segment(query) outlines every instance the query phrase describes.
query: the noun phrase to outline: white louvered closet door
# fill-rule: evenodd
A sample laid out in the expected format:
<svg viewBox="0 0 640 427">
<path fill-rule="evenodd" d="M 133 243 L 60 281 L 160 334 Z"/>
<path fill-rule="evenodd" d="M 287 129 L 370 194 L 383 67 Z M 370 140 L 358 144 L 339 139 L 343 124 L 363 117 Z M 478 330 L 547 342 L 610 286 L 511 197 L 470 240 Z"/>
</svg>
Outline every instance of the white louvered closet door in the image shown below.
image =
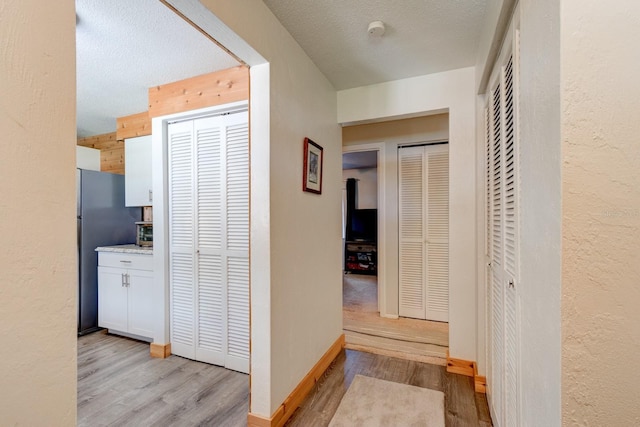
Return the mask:
<svg viewBox="0 0 640 427">
<path fill-rule="evenodd" d="M 248 113 L 244 112 L 225 116 L 226 132 L 225 173 L 226 189 L 225 212 L 226 246 L 225 250 L 227 294 L 227 342 L 225 367 L 247 373 L 249 372 L 249 230 L 249 146 Z"/>
<path fill-rule="evenodd" d="M 487 119 L 487 236 L 487 256 L 490 261 L 488 272 L 490 327 L 489 336 L 490 367 L 488 381 L 488 396 L 495 425 L 499 427 L 519 425 L 519 397 L 518 382 L 519 360 L 518 270 L 519 265 L 518 226 L 518 166 L 517 99 L 517 75 L 513 55 L 509 55 L 500 70 L 490 93 L 486 113 Z"/>
<path fill-rule="evenodd" d="M 227 302 L 226 279 L 224 273 L 226 269 L 226 261 L 224 252 L 225 232 L 224 224 L 225 184 L 223 179 L 225 165 L 224 158 L 225 144 L 223 115 L 193 121 L 194 135 L 196 181 L 195 186 L 196 243 L 194 247 L 196 254 L 195 282 L 197 287 L 196 297 L 197 316 L 196 320 L 197 334 L 195 346 L 196 360 L 218 365 L 225 366 L 227 318 Z"/>
<path fill-rule="evenodd" d="M 437 145 L 399 148 L 399 316 L 448 322 L 448 296 L 449 290 L 448 279 L 449 275 L 448 262 L 449 196 L 448 145 Z"/>
<path fill-rule="evenodd" d="M 189 198 L 170 191 L 170 239 L 180 226 L 172 212 L 189 212 L 192 235 L 190 252 L 191 292 L 182 298 L 175 292 L 174 273 L 171 271 L 172 319 L 172 351 L 178 355 L 248 373 L 249 367 L 249 179 L 248 113 L 242 112 L 172 124 L 169 127 L 169 135 L 190 128 L 190 150 L 181 150 L 190 153 L 191 181 Z M 179 322 L 187 306 L 191 307 L 192 328 L 189 332 L 190 340 L 182 344 L 178 332 L 183 333 Z M 174 159 L 169 156 L 170 181 L 173 175 Z M 170 136 L 169 151 L 172 152 Z M 174 342 L 178 342 L 178 347 L 174 348 Z M 190 305 L 185 302 L 190 297 Z"/>
<path fill-rule="evenodd" d="M 195 228 L 194 219 L 194 175 L 193 152 L 193 125 L 189 122 L 172 124 L 168 130 L 168 154 L 169 172 L 168 176 L 169 210 L 169 251 L 171 336 L 172 352 L 195 360 L 195 329 L 196 323 L 194 261 Z"/>
</svg>

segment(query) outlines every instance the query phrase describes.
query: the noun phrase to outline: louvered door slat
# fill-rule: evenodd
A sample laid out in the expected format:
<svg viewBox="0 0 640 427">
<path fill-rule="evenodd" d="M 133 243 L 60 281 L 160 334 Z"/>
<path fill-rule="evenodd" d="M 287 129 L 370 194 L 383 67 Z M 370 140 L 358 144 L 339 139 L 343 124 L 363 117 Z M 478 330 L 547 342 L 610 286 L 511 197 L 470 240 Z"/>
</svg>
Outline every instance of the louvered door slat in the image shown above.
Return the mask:
<svg viewBox="0 0 640 427">
<path fill-rule="evenodd" d="M 223 267 L 222 257 L 218 255 L 209 255 L 201 253 L 198 255 L 197 310 L 197 329 L 196 360 L 223 366 L 225 361 L 224 350 L 226 346 L 226 299 L 223 276 Z"/>
<path fill-rule="evenodd" d="M 499 82 L 491 94 L 490 103 L 491 159 L 491 196 L 490 200 L 491 212 L 491 273 L 490 288 L 492 313 L 491 314 L 491 364 L 492 368 L 491 387 L 491 395 L 493 408 L 497 414 L 503 414 L 504 378 L 504 315 L 503 311 L 504 303 L 504 294 L 501 270 L 503 263 L 502 257 L 503 253 L 503 196 L 502 192 L 503 184 L 502 152 L 501 91 L 501 86 Z M 495 421 L 498 427 L 502 426 L 502 420 L 498 417 Z"/>
<path fill-rule="evenodd" d="M 500 67 L 496 82 L 491 92 L 488 105 L 487 171 L 487 254 L 492 263 L 488 273 L 488 283 L 490 291 L 490 364 L 488 388 L 488 395 L 494 423 L 498 427 L 519 425 L 518 356 L 519 341 L 518 272 L 519 258 L 518 235 L 518 143 L 517 116 L 517 73 L 513 55 L 506 57 L 504 66 Z"/>
<path fill-rule="evenodd" d="M 449 228 L 449 160 L 447 145 L 424 147 L 427 158 L 427 213 L 426 217 L 427 225 L 427 247 L 426 308 L 425 319 L 448 322 L 449 290 L 449 246 L 448 242 Z"/>
<path fill-rule="evenodd" d="M 227 246 L 229 250 L 240 251 L 248 251 L 249 243 L 249 171 L 248 126 L 245 122 L 227 127 L 227 156 L 226 160 L 227 188 Z"/>
<path fill-rule="evenodd" d="M 425 176 L 424 151 L 422 147 L 412 147 L 399 150 L 399 269 L 399 315 L 404 316 L 425 319 L 425 275 L 424 271 L 425 259 L 425 244 L 424 213 L 425 205 L 424 192 Z"/>
<path fill-rule="evenodd" d="M 492 138 L 493 142 L 492 151 L 492 232 L 492 265 L 498 269 L 502 264 L 502 230 L 503 226 L 502 217 L 502 185 L 503 181 L 502 172 L 501 122 L 500 118 L 501 114 L 500 100 L 501 94 L 501 88 L 498 84 L 492 95 L 493 105 L 491 117 L 492 121 Z"/>
<path fill-rule="evenodd" d="M 206 123 L 196 126 L 197 154 L 197 184 L 198 192 L 197 207 L 198 229 L 198 242 L 197 246 L 199 250 L 222 250 L 222 207 L 223 201 L 222 197 L 221 162 L 221 129 L 218 120 L 213 123 Z"/>
<path fill-rule="evenodd" d="M 193 194 L 193 186 L 192 139 L 192 133 L 190 128 L 180 125 L 174 125 L 170 128 L 168 145 L 170 167 L 169 172 L 169 197 L 178 203 L 171 204 L 169 217 L 170 227 L 170 244 L 171 248 L 180 247 L 189 248 L 193 246 L 193 206 L 192 202 Z"/>
<path fill-rule="evenodd" d="M 504 69 L 504 83 L 505 87 L 504 102 L 504 120 L 505 136 L 504 147 L 505 167 L 504 178 L 505 182 L 504 189 L 505 197 L 504 220 L 505 224 L 504 243 L 505 265 L 504 269 L 506 282 L 505 291 L 505 415 L 506 425 L 517 425 L 517 346 L 517 307 L 516 288 L 518 255 L 517 242 L 517 175 L 516 136 L 514 90 L 513 58 L 510 57 Z"/>
<path fill-rule="evenodd" d="M 249 373 L 249 269 L 248 258 L 244 257 L 229 257 L 227 270 L 228 292 L 228 342 L 226 366 L 231 369 L 237 370 L 245 373 Z"/>
<path fill-rule="evenodd" d="M 191 254 L 173 253 L 171 256 L 170 271 L 171 289 L 171 339 L 173 350 L 177 354 L 183 355 L 191 358 L 195 358 L 194 345 L 195 311 L 194 302 L 193 271 L 193 258 Z"/>
<path fill-rule="evenodd" d="M 192 127 L 181 123 L 170 125 L 168 135 L 168 161 L 169 165 L 168 184 L 169 200 L 176 201 L 169 204 L 169 231 L 170 309 L 171 325 L 170 332 L 173 352 L 191 358 L 195 357 L 194 349 L 195 337 L 194 329 L 195 325 L 194 288 L 193 276 L 194 272 L 193 255 L 194 232 L 193 211 L 193 184 Z"/>
</svg>

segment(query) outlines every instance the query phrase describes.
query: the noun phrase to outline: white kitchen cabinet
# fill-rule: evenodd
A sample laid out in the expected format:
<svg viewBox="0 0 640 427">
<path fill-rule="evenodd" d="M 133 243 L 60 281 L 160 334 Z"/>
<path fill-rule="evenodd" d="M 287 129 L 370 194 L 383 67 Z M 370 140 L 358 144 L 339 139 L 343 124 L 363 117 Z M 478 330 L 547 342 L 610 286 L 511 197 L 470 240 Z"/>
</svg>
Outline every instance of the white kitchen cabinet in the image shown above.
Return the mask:
<svg viewBox="0 0 640 427">
<path fill-rule="evenodd" d="M 153 197 L 152 190 L 152 135 L 138 137 L 125 139 L 125 205 L 128 207 L 147 206 L 151 206 Z"/>
<path fill-rule="evenodd" d="M 76 167 L 80 169 L 91 170 L 96 171 L 100 171 L 101 166 L 100 161 L 100 150 L 82 146 L 76 146 Z"/>
<path fill-rule="evenodd" d="M 115 333 L 122 333 L 147 338 L 153 338 L 154 325 L 152 295 L 153 286 L 152 255 L 104 252 L 99 252 L 98 271 L 98 308 L 99 326 L 106 328 Z"/>
</svg>

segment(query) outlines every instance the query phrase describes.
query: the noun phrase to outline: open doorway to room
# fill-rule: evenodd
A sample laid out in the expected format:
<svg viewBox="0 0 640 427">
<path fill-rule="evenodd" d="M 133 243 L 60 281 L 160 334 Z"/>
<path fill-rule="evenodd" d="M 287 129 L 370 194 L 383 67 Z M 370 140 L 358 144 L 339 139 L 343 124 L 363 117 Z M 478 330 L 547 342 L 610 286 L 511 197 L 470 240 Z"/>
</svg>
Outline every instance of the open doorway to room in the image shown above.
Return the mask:
<svg viewBox="0 0 640 427">
<path fill-rule="evenodd" d="M 377 251 L 378 207 L 378 196 L 377 151 L 343 153 L 343 227 L 344 255 L 343 259 L 344 281 L 343 307 L 346 311 L 379 313 L 377 277 L 378 268 Z"/>
<path fill-rule="evenodd" d="M 422 192 L 428 189 L 428 169 L 410 171 L 406 166 L 415 166 L 405 153 L 422 150 L 427 146 L 447 147 L 448 131 L 448 113 L 422 117 L 343 127 L 343 215 L 344 227 L 343 324 L 347 348 L 429 363 L 445 365 L 449 341 L 449 324 L 445 321 L 433 321 L 433 316 L 419 316 L 406 310 L 408 295 L 421 299 L 426 296 L 424 290 L 417 291 L 409 286 L 427 271 L 426 247 L 412 258 L 407 250 L 413 240 L 419 239 L 418 246 L 422 247 L 428 239 L 411 229 L 411 239 L 406 240 L 407 232 L 401 234 L 401 227 L 407 228 L 399 214 L 414 211 L 421 218 L 426 218 L 422 205 L 427 200 Z M 350 227 L 361 230 L 359 209 L 374 208 L 377 221 L 375 239 L 367 238 L 373 234 L 348 233 Z M 438 194 L 437 200 L 443 203 L 437 211 L 444 219 L 448 218 L 448 195 Z M 413 190 L 420 188 L 421 195 L 415 206 L 407 202 L 407 192 L 403 188 Z M 445 177 L 430 187 L 441 190 L 448 188 L 448 171 Z M 419 163 L 426 168 L 430 158 L 423 153 Z M 448 271 L 439 275 L 448 283 Z M 447 305 L 448 296 L 443 295 L 442 306 Z M 370 260 L 375 260 L 375 266 L 367 267 Z M 448 230 L 448 220 L 440 225 Z M 407 182 L 409 177 L 414 177 L 415 182 Z M 406 176 L 402 179 L 401 174 L 404 170 Z M 420 204 L 420 210 L 414 210 Z"/>
<path fill-rule="evenodd" d="M 77 163 L 80 169 L 95 169 L 87 176 L 111 176 L 118 186 L 107 194 L 101 186 L 92 195 L 83 176 L 79 201 L 79 251 L 87 252 L 79 267 L 94 272 L 90 280 L 80 280 L 80 295 L 91 293 L 91 298 L 79 299 L 79 310 L 89 320 L 79 319 L 78 359 L 78 425 L 96 425 L 96 420 L 108 424 L 183 424 L 187 418 L 193 424 L 238 425 L 245 421 L 249 406 L 249 198 L 248 101 L 249 71 L 240 61 L 166 5 L 154 0 L 136 2 L 83 0 L 76 2 L 77 102 L 78 144 L 92 147 L 78 152 L 93 155 L 94 162 Z M 224 259 L 226 274 L 218 274 L 216 253 L 231 247 L 226 238 L 232 234 L 215 220 L 221 216 L 235 224 L 234 260 Z M 174 126 L 183 126 L 182 133 L 168 145 L 172 150 L 166 163 L 168 148 L 159 143 L 164 129 L 151 122 L 171 115 Z M 106 201 L 138 214 L 116 224 L 105 213 Z M 96 235 L 95 229 L 86 227 L 96 209 L 103 215 L 93 225 L 105 235 L 121 237 L 117 240 L 85 241 L 81 235 Z M 155 228 L 148 238 L 141 239 L 135 223 Z M 169 252 L 178 240 L 198 243 L 182 247 L 180 256 Z M 222 89 L 211 90 L 218 80 L 231 81 Z M 192 190 L 200 196 L 198 210 L 194 209 Z M 199 138 L 183 129 L 189 125 L 197 129 Z M 163 152 L 162 167 L 158 167 L 157 152 Z M 214 238 L 225 233 L 221 244 Z M 186 280 L 177 273 L 191 275 Z M 164 270 L 172 277 L 165 280 Z M 159 96 L 152 102 L 152 93 Z"/>
</svg>

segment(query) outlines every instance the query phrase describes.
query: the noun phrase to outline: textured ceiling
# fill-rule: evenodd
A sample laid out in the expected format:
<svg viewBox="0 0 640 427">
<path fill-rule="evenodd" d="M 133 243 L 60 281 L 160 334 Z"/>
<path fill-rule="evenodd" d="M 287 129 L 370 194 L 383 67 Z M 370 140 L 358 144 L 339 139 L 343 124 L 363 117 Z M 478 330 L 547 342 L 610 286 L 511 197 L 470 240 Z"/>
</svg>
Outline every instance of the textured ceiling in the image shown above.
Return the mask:
<svg viewBox="0 0 640 427">
<path fill-rule="evenodd" d="M 79 137 L 89 136 L 116 131 L 116 117 L 142 112 L 148 110 L 148 88 L 154 86 L 239 65 L 235 60 L 157 0 L 76 0 L 77 26 L 76 34 L 77 100 L 77 131 Z"/>
<path fill-rule="evenodd" d="M 263 0 L 325 75 L 338 90 L 471 66 L 475 63 L 476 51 L 487 0 L 270 0 Z M 387 27 L 383 38 L 371 38 L 367 31 L 369 22 L 382 20 Z"/>
</svg>

